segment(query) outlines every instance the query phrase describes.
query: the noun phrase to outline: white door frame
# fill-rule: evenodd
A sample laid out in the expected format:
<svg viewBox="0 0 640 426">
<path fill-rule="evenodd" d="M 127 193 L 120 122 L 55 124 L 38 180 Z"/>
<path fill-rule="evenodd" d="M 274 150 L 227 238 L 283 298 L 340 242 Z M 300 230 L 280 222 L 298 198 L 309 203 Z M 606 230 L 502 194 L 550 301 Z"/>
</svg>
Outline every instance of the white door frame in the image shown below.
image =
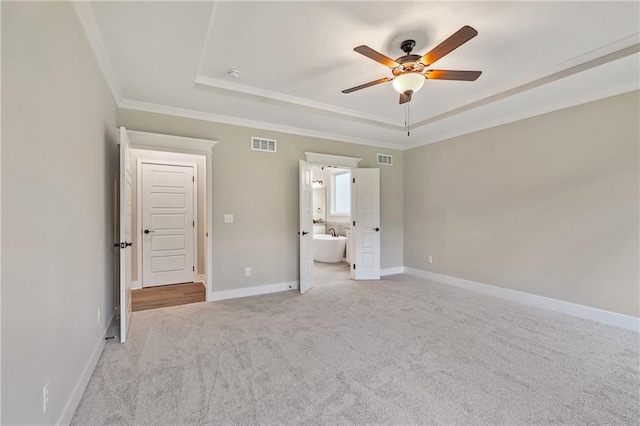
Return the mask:
<svg viewBox="0 0 640 426">
<path fill-rule="evenodd" d="M 197 163 L 166 160 L 157 160 L 138 158 L 136 168 L 136 176 L 137 180 L 136 185 L 136 220 L 138 233 L 137 256 L 137 265 L 138 277 L 140 288 L 144 288 L 143 272 L 142 265 L 143 246 L 142 242 L 142 189 L 142 168 L 143 164 L 150 164 L 189 167 L 193 169 L 194 182 L 193 189 L 193 208 L 195 225 L 193 229 L 194 236 L 193 241 L 193 252 L 195 268 L 193 275 L 193 281 L 195 283 L 200 269 L 199 261 L 198 242 L 198 230 L 199 216 L 197 207 L 198 184 Z"/>
<path fill-rule="evenodd" d="M 211 181 L 213 174 L 213 147 L 218 143 L 217 141 L 160 134 L 128 130 L 131 148 L 158 151 L 203 155 L 205 158 L 205 180 L 204 188 L 206 196 L 206 242 L 205 246 L 207 255 L 205 267 L 206 301 L 213 301 L 213 241 L 212 237 L 213 223 L 213 186 Z"/>
</svg>

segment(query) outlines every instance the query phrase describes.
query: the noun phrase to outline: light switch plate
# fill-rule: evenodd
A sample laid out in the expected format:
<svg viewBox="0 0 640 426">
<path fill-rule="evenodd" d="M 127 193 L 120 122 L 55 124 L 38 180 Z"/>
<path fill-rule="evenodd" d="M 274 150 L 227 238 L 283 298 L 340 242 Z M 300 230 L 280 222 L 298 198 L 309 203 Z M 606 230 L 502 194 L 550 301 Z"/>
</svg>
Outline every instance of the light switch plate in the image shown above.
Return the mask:
<svg viewBox="0 0 640 426">
<path fill-rule="evenodd" d="M 224 217 L 224 223 L 232 223 L 234 222 L 234 218 L 233 214 L 225 214 Z"/>
</svg>

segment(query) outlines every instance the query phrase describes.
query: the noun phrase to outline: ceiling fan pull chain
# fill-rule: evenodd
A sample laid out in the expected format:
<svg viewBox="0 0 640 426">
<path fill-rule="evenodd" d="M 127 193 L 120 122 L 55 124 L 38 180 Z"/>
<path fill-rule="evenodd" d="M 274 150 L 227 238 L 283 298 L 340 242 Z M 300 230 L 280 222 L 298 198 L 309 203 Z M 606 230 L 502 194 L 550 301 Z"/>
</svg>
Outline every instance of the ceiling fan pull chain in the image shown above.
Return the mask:
<svg viewBox="0 0 640 426">
<path fill-rule="evenodd" d="M 410 134 L 410 109 L 409 103 L 406 103 L 406 118 L 405 123 L 407 130 L 407 135 L 409 138 Z"/>
</svg>

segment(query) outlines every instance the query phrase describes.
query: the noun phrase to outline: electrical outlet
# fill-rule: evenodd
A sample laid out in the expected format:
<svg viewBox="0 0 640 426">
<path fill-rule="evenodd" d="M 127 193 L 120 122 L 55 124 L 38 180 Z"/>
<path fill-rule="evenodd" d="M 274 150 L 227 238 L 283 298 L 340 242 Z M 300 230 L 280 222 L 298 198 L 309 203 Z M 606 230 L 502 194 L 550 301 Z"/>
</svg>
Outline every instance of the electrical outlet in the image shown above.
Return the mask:
<svg viewBox="0 0 640 426">
<path fill-rule="evenodd" d="M 97 322 L 100 323 L 101 321 L 101 309 L 99 306 L 98 309 Z"/>
<path fill-rule="evenodd" d="M 48 382 L 43 386 L 42 391 L 42 412 L 45 413 L 47 412 L 48 405 L 50 397 L 50 382 Z"/>
<path fill-rule="evenodd" d="M 251 276 L 252 272 L 250 267 L 246 267 L 245 270 L 245 276 Z"/>
<path fill-rule="evenodd" d="M 431 264 L 433 263 L 433 258 L 432 256 L 428 256 L 428 263 Z"/>
</svg>

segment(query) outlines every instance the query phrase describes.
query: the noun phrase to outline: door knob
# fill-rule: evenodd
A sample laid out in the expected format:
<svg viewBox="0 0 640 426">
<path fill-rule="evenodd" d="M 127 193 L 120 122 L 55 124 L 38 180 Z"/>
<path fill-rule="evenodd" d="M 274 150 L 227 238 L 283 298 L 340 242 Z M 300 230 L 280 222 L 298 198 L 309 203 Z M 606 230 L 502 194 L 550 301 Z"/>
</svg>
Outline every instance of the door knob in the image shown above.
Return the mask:
<svg viewBox="0 0 640 426">
<path fill-rule="evenodd" d="M 377 232 L 381 229 L 377 227 L 372 229 L 375 231 Z"/>
<path fill-rule="evenodd" d="M 147 229 L 145 229 L 144 232 L 145 234 L 149 234 L 151 232 L 155 232 Z"/>
<path fill-rule="evenodd" d="M 305 231 L 304 231 L 302 231 L 302 235 L 304 236 L 305 235 L 309 233 Z"/>
<path fill-rule="evenodd" d="M 132 246 L 132 242 L 125 242 L 125 247 Z"/>
</svg>

